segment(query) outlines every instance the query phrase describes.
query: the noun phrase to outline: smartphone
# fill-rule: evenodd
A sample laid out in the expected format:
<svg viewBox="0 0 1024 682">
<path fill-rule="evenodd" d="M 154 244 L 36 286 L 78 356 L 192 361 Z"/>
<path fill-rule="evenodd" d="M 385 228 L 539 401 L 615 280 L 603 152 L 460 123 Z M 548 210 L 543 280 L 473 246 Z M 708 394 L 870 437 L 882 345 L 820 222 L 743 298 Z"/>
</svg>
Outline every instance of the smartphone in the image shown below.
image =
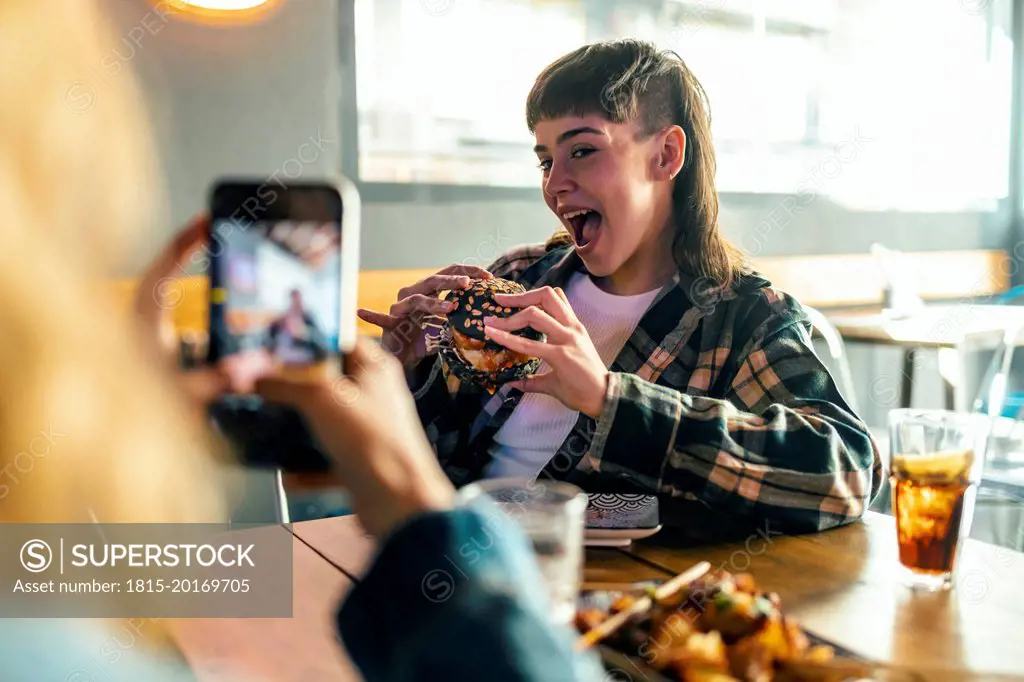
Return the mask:
<svg viewBox="0 0 1024 682">
<path fill-rule="evenodd" d="M 223 397 L 209 408 L 213 425 L 234 445 L 241 462 L 248 466 L 296 472 L 319 472 L 329 469 L 329 458 L 312 436 L 301 414 L 288 407 L 266 402 L 251 390 L 255 380 L 265 376 L 341 375 L 344 356 L 355 343 L 359 244 L 359 198 L 354 185 L 344 177 L 331 182 L 286 183 L 246 179 L 226 179 L 216 182 L 210 193 L 211 233 L 209 243 L 210 337 L 206 361 L 230 374 L 238 392 Z"/>
</svg>

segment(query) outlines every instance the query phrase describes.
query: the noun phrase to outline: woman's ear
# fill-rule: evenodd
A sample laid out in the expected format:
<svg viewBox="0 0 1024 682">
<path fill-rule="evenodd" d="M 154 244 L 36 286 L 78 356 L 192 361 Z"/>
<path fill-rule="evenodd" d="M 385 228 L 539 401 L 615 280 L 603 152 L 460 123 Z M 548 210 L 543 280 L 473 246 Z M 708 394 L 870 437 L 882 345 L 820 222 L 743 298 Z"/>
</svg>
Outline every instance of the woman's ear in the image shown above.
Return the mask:
<svg viewBox="0 0 1024 682">
<path fill-rule="evenodd" d="M 686 134 L 679 125 L 672 125 L 659 135 L 657 144 L 654 173 L 657 180 L 673 180 L 682 169 L 685 154 L 686 142 Z"/>
</svg>

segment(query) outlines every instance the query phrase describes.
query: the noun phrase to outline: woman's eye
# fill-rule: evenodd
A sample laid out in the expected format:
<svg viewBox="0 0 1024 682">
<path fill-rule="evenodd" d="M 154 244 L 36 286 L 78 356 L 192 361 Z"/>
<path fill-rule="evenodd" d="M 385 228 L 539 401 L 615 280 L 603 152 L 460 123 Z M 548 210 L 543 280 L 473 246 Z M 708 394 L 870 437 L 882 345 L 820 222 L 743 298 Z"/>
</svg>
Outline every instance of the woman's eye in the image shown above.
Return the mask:
<svg viewBox="0 0 1024 682">
<path fill-rule="evenodd" d="M 590 148 L 585 148 L 579 148 L 571 150 L 571 158 L 582 158 L 588 156 L 597 150 Z"/>
<path fill-rule="evenodd" d="M 552 163 L 550 159 L 544 159 L 539 162 L 538 166 L 541 170 L 546 172 L 550 171 Z"/>
</svg>

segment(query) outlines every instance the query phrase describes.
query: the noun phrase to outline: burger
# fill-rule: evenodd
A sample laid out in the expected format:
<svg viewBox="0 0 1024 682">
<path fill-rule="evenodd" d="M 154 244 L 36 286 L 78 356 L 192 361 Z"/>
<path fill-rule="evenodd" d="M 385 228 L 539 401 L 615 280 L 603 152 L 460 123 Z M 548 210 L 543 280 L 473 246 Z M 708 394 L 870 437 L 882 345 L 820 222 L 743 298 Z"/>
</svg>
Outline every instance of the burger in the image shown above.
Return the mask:
<svg viewBox="0 0 1024 682">
<path fill-rule="evenodd" d="M 500 306 L 494 299 L 495 294 L 523 294 L 527 290 L 518 283 L 499 278 L 472 280 L 468 288 L 449 292 L 444 300 L 456 303 L 458 307 L 448 314 L 446 323 L 442 327 L 439 352 L 447 371 L 462 381 L 473 383 L 492 393 L 501 385 L 510 381 L 524 378 L 535 373 L 540 363 L 538 358 L 525 355 L 507 348 L 486 337 L 483 322 L 485 317 L 508 318 L 520 309 Z M 534 340 L 543 340 L 543 334 L 528 327 L 511 333 L 515 335 Z"/>
</svg>

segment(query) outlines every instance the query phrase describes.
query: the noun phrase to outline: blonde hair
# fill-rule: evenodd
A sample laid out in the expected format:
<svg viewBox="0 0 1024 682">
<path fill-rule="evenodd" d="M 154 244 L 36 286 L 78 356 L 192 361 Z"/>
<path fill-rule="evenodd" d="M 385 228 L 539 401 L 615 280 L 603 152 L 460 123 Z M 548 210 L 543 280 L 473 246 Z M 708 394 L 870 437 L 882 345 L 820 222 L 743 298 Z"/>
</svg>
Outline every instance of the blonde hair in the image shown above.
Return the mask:
<svg viewBox="0 0 1024 682">
<path fill-rule="evenodd" d="M 170 379 L 170 367 L 141 344 L 142 332 L 115 302 L 109 277 L 131 251 L 131 238 L 151 225 L 160 206 L 155 158 L 135 84 L 126 69 L 99 86 L 92 75 L 114 43 L 93 0 L 0 0 L 0 90 L 4 95 L 0 111 L 0 206 L 3 212 L 0 230 L 0 522 L 216 522 L 224 519 L 218 466 L 211 456 L 212 442 L 200 415 Z"/>
</svg>

